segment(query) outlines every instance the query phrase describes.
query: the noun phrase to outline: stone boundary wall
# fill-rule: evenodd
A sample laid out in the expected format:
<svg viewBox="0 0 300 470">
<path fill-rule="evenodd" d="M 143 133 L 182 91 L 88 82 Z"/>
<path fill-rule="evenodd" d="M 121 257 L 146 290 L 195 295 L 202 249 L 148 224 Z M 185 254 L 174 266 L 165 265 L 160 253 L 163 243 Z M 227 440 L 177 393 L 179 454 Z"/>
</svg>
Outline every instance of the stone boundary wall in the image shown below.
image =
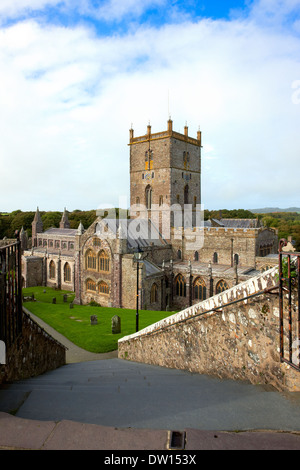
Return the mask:
<svg viewBox="0 0 300 470">
<path fill-rule="evenodd" d="M 277 290 L 277 267 L 272 269 L 209 299 L 184 310 L 150 326 L 139 332 L 120 339 L 118 343 L 118 354 L 119 358 L 167 367 L 229 379 L 242 380 L 255 384 L 269 384 L 280 390 L 300 390 L 300 373 L 280 362 L 279 339 L 279 306 Z"/>
<path fill-rule="evenodd" d="M 66 364 L 66 348 L 52 337 L 44 330 L 23 310 L 23 329 L 21 337 L 6 351 L 6 365 L 0 365 L 0 383 L 11 382 L 39 375 L 49 370 L 52 370 Z"/>
</svg>

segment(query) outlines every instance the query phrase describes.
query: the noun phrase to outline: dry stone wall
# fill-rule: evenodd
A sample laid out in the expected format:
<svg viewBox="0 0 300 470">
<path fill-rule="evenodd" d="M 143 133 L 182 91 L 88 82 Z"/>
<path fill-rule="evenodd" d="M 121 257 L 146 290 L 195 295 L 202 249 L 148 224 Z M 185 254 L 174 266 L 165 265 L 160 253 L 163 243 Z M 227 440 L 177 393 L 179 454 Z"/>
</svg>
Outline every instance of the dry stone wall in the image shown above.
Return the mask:
<svg viewBox="0 0 300 470">
<path fill-rule="evenodd" d="M 171 316 L 133 335 L 120 339 L 118 345 L 120 358 L 172 368 L 183 369 L 196 373 L 207 374 L 223 378 L 249 381 L 254 384 L 270 384 L 280 390 L 291 389 L 300 391 L 300 373 L 295 374 L 291 377 L 292 371 L 280 362 L 279 341 L 279 316 L 278 295 L 267 291 L 277 285 L 277 270 L 274 268 L 269 271 L 238 285 L 233 288 Z"/>
<path fill-rule="evenodd" d="M 23 311 L 23 329 L 21 337 L 6 351 L 6 365 L 0 365 L 0 383 L 10 382 L 27 378 L 39 375 L 49 370 L 52 370 L 65 364 L 66 362 L 66 348 L 45 332 L 28 314 Z"/>
</svg>

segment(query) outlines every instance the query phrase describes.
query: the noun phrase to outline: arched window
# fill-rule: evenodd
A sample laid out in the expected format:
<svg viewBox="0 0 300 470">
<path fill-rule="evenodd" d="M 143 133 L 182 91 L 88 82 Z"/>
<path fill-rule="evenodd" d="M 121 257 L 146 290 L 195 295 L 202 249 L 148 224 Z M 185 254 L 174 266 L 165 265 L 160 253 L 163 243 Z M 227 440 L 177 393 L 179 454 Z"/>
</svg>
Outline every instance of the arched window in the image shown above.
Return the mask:
<svg viewBox="0 0 300 470">
<path fill-rule="evenodd" d="M 163 198 L 162 194 L 159 198 L 159 206 L 162 206 L 163 204 Z"/>
<path fill-rule="evenodd" d="M 148 185 L 145 190 L 145 202 L 146 208 L 150 210 L 152 205 L 152 189 L 150 185 Z"/>
<path fill-rule="evenodd" d="M 50 261 L 49 268 L 49 278 L 51 279 L 55 279 L 56 275 L 56 269 L 54 261 L 52 261 L 54 260 Z"/>
<path fill-rule="evenodd" d="M 188 204 L 189 202 L 189 187 L 187 184 L 184 188 L 184 204 Z"/>
<path fill-rule="evenodd" d="M 99 271 L 104 272 L 109 272 L 110 270 L 110 259 L 108 255 L 105 251 L 101 251 L 99 254 Z"/>
<path fill-rule="evenodd" d="M 182 259 L 182 253 L 180 249 L 179 251 L 178 249 L 177 254 L 178 259 Z"/>
<path fill-rule="evenodd" d="M 218 254 L 216 251 L 213 256 L 213 263 L 217 264 L 218 262 Z"/>
<path fill-rule="evenodd" d="M 156 303 L 158 300 L 158 288 L 156 283 L 154 283 L 151 288 L 150 299 L 150 303 Z"/>
<path fill-rule="evenodd" d="M 108 295 L 109 293 L 109 286 L 103 281 L 101 281 L 98 285 L 98 292 L 99 294 L 103 294 Z"/>
<path fill-rule="evenodd" d="M 176 295 L 182 297 L 186 297 L 186 282 L 184 277 L 180 274 L 176 277 L 175 282 Z"/>
<path fill-rule="evenodd" d="M 86 284 L 86 290 L 92 292 L 96 292 L 96 282 L 91 279 L 87 279 Z"/>
<path fill-rule="evenodd" d="M 198 251 L 195 251 L 194 255 L 194 259 L 195 261 L 199 261 L 199 255 Z"/>
<path fill-rule="evenodd" d="M 85 265 L 86 269 L 91 270 L 96 270 L 96 255 L 93 250 L 89 249 L 86 253 L 85 258 Z"/>
<path fill-rule="evenodd" d="M 225 280 L 221 280 L 217 283 L 216 288 L 216 294 L 218 294 L 224 291 L 229 289 L 229 287 Z"/>
<path fill-rule="evenodd" d="M 64 268 L 64 282 L 70 282 L 71 280 L 71 269 L 69 263 L 65 263 Z"/>
<path fill-rule="evenodd" d="M 206 300 L 206 286 L 205 281 L 201 278 L 197 278 L 194 283 L 194 299 L 196 299 L 202 301 L 202 300 Z"/>
<path fill-rule="evenodd" d="M 153 152 L 150 148 L 149 150 L 145 152 L 145 170 L 152 170 L 153 168 Z"/>
</svg>

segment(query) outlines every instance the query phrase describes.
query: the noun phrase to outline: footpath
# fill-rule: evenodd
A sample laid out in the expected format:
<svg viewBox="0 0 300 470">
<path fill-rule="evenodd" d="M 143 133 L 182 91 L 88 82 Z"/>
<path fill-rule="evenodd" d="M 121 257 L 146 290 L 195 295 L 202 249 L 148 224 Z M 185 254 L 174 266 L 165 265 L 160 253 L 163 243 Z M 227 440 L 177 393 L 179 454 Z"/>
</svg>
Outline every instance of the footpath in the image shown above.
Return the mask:
<svg viewBox="0 0 300 470">
<path fill-rule="evenodd" d="M 77 347 L 38 319 L 33 317 L 49 333 L 67 347 L 66 365 L 54 371 L 50 371 L 38 377 L 0 386 L 0 450 L 98 450 L 115 452 L 122 451 L 129 455 L 131 451 L 192 453 L 201 450 L 300 450 L 300 394 L 283 395 L 272 389 L 231 381 L 223 381 L 186 372 L 130 362 L 118 359 L 116 351 L 106 354 L 92 354 Z M 138 463 L 148 463 L 144 460 Z"/>
</svg>

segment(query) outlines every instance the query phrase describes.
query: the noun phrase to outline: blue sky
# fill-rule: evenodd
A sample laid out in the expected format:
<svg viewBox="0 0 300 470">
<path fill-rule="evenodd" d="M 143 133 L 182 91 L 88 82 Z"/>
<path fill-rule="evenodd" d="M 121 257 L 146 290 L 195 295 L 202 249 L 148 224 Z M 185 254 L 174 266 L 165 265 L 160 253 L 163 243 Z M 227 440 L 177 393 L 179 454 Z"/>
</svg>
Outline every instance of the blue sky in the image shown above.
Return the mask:
<svg viewBox="0 0 300 470">
<path fill-rule="evenodd" d="M 180 133 L 187 122 L 190 136 L 196 136 L 199 125 L 203 135 L 202 166 L 202 202 L 207 209 L 300 206 L 299 159 L 300 139 L 299 127 L 300 107 L 300 0 L 206 1 L 178 0 L 0 0 L 0 117 L 1 211 L 32 210 L 39 206 L 41 210 L 90 209 L 108 205 L 114 206 L 129 200 L 129 129 L 132 123 L 136 135 L 145 134 L 149 120 L 155 133 L 166 129 L 168 116 L 172 117 L 174 129 Z"/>
</svg>

